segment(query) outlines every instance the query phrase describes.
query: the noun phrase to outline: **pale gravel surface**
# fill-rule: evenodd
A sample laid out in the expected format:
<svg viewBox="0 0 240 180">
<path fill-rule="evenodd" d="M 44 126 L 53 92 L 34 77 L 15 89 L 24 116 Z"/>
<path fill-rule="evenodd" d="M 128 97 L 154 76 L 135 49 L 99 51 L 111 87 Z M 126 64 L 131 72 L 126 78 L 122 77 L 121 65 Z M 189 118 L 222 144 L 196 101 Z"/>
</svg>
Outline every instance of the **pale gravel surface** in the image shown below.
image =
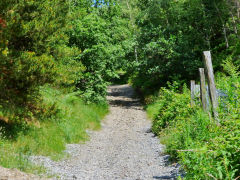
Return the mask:
<svg viewBox="0 0 240 180">
<path fill-rule="evenodd" d="M 150 132 L 151 122 L 146 118 L 146 114 L 143 110 L 141 105 L 138 100 L 133 98 L 133 89 L 127 85 L 122 85 L 118 86 L 110 86 L 108 90 L 108 100 L 110 104 L 110 114 L 105 119 L 102 124 L 102 130 L 93 132 L 89 131 L 91 140 L 83 144 L 73 144 L 67 145 L 67 151 L 72 157 L 59 162 L 55 162 L 46 157 L 36 156 L 31 158 L 35 163 L 42 164 L 49 169 L 49 173 L 58 174 L 59 179 L 69 180 L 73 179 L 86 180 L 113 180 L 111 179 L 127 180 L 174 179 L 179 175 L 179 165 L 175 165 L 167 166 L 168 159 L 168 155 L 162 155 L 165 147 L 159 143 L 159 139 Z"/>
</svg>

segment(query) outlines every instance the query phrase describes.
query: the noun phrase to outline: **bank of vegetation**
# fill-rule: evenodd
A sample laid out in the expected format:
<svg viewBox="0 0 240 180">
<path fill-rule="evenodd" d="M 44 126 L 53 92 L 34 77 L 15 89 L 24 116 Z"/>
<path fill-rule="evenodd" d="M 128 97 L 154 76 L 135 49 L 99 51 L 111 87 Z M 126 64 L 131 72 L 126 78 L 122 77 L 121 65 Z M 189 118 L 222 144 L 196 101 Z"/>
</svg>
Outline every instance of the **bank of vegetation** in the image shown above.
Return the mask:
<svg viewBox="0 0 240 180">
<path fill-rule="evenodd" d="M 240 90 L 239 92 L 240 80 L 239 73 L 235 71 L 233 66 L 227 63 L 226 67 L 233 68 L 231 72 L 227 71 L 227 76 L 222 74 L 217 77 L 217 87 L 225 91 L 227 96 L 219 101 L 219 110 L 218 108 L 220 125 L 218 125 L 213 117 L 209 117 L 208 113 L 203 111 L 200 101 L 197 101 L 195 106 L 191 107 L 191 99 L 190 90 L 184 85 L 182 90 L 179 90 L 179 84 L 175 82 L 167 88 L 162 88 L 159 92 L 159 96 L 155 98 L 154 103 L 148 105 L 147 109 L 149 117 L 153 119 L 153 125 L 152 129 L 155 134 L 159 135 L 161 142 L 166 145 L 166 152 L 171 155 L 173 161 L 178 161 L 186 172 L 185 177 L 187 179 L 237 179 L 240 173 L 240 158 L 239 150 L 240 146 L 239 142 L 240 138 L 239 134 L 240 118 L 239 111 L 240 113 Z"/>
<path fill-rule="evenodd" d="M 106 95 L 106 88 L 112 82 L 130 82 L 141 95 L 147 105 L 148 114 L 153 120 L 153 132 L 160 136 L 172 158 L 180 162 L 186 173 L 185 179 L 236 179 L 240 176 L 239 151 L 239 108 L 240 27 L 240 0 L 106 0 L 102 1 L 76 0 L 32 0 L 24 1 L 6 0 L 0 2 L 0 118 L 1 122 L 0 157 L 0 165 L 7 167 L 16 167 L 23 170 L 34 169 L 27 160 L 26 155 L 36 154 L 47 155 L 57 159 L 61 157 L 66 143 L 77 142 L 88 139 L 84 129 L 89 128 L 96 129 L 100 127 L 100 121 L 107 112 Z M 229 96 L 220 103 L 219 112 L 220 126 L 216 125 L 213 120 L 197 105 L 191 108 L 190 103 L 189 80 L 199 80 L 198 68 L 203 67 L 202 54 L 204 50 L 211 50 L 213 57 L 213 65 L 216 76 L 217 86 Z"/>
<path fill-rule="evenodd" d="M 159 136 L 161 140 L 166 146 L 166 152 L 170 154 L 173 160 L 180 163 L 185 172 L 184 179 L 238 179 L 240 176 L 240 144 L 239 127 L 240 117 L 240 94 L 239 87 L 240 83 L 239 64 L 239 49 L 240 42 L 239 35 L 240 26 L 239 11 L 239 1 L 222 0 L 214 1 L 203 0 L 165 1 L 156 0 L 154 1 L 141 1 L 139 20 L 139 69 L 132 77 L 133 85 L 144 95 L 148 114 L 153 121 L 152 131 Z M 199 75 L 198 68 L 204 67 L 202 53 L 206 50 L 211 50 L 216 81 L 217 85 L 217 89 L 220 89 L 227 95 L 219 101 L 219 117 L 220 125 L 217 124 L 215 120 L 202 110 L 200 100 L 193 108 L 191 105 L 190 80 L 199 80 Z"/>
<path fill-rule="evenodd" d="M 31 171 L 35 169 L 28 160 L 28 156 L 35 154 L 49 156 L 55 159 L 62 158 L 66 143 L 76 143 L 87 139 L 86 128 L 99 129 L 101 120 L 109 110 L 105 99 L 107 87 L 109 80 L 118 76 L 118 72 L 126 63 L 126 57 L 130 52 L 133 45 L 132 34 L 128 13 L 122 11 L 114 1 L 105 1 L 104 3 L 81 0 L 70 1 L 66 0 L 31 0 L 23 1 L 8 0 L 0 2 L 0 108 L 0 165 L 10 168 L 18 168 L 25 171 Z"/>
</svg>

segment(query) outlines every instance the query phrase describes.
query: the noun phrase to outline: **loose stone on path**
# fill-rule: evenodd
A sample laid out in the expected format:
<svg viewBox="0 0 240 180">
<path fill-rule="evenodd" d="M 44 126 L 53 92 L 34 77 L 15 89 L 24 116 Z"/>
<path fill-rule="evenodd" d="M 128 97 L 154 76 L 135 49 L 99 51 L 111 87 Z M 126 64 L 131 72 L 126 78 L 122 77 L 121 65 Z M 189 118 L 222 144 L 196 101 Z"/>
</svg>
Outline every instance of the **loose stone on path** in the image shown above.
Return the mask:
<svg viewBox="0 0 240 180">
<path fill-rule="evenodd" d="M 102 130 L 94 132 L 93 131 L 89 132 L 91 139 L 84 144 L 68 144 L 66 152 L 70 154 L 70 158 L 59 162 L 53 161 L 46 157 L 38 156 L 31 157 L 32 161 L 42 164 L 48 169 L 50 174 L 57 174 L 59 179 L 69 180 L 73 179 L 86 180 L 110 180 L 115 179 L 124 180 L 128 180 L 175 179 L 179 174 L 179 169 L 178 165 L 172 166 L 167 166 L 168 159 L 168 155 L 162 155 L 165 147 L 159 143 L 159 139 L 152 134 L 150 130 L 151 126 L 151 121 L 147 119 L 146 114 L 138 100 L 133 97 L 134 90 L 128 85 L 121 85 L 117 86 L 110 86 L 108 89 L 108 99 L 110 106 L 110 113 L 103 121 Z"/>
</svg>

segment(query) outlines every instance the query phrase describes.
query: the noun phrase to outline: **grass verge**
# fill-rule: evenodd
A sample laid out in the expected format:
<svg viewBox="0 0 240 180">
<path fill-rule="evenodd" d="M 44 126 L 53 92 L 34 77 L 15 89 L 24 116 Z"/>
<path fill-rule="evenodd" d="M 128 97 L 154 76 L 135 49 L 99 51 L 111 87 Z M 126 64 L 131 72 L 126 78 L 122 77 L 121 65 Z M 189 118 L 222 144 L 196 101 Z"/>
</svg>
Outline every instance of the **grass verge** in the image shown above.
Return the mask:
<svg viewBox="0 0 240 180">
<path fill-rule="evenodd" d="M 29 123 L 6 123 L 3 121 L 0 122 L 0 165 L 7 168 L 16 168 L 26 172 L 39 173 L 43 171 L 43 168 L 32 165 L 28 160 L 27 156 L 34 155 L 40 155 L 49 156 L 56 161 L 64 156 L 65 145 L 69 143 L 79 143 L 88 140 L 88 136 L 85 129 L 91 129 L 96 130 L 100 128 L 100 121 L 108 112 L 108 104 L 84 104 L 78 96 L 74 93 L 68 94 L 56 89 L 49 87 L 44 87 L 41 91 L 44 104 L 48 105 L 44 110 L 45 115 L 40 115 L 36 121 Z"/>
</svg>

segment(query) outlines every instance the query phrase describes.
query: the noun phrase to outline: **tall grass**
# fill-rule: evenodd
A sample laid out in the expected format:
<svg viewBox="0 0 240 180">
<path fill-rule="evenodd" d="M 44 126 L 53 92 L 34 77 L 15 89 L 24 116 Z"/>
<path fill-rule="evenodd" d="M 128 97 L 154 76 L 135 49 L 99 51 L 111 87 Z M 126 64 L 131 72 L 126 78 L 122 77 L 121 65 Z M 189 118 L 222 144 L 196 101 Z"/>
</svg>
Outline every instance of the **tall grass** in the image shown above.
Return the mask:
<svg viewBox="0 0 240 180">
<path fill-rule="evenodd" d="M 51 158 L 56 160 L 64 156 L 65 145 L 68 143 L 79 143 L 88 140 L 88 136 L 85 129 L 92 129 L 96 130 L 100 128 L 100 121 L 108 112 L 108 108 L 107 104 L 93 104 L 85 105 L 75 93 L 68 94 L 56 89 L 49 87 L 44 87 L 41 91 L 43 102 L 47 107 L 38 115 L 38 119 L 33 122 L 15 123 L 10 124 L 2 121 L 0 127 L 0 165 L 9 168 L 17 168 L 24 171 L 29 171 L 42 170 L 38 167 L 34 166 L 28 161 L 28 156 L 33 155 L 39 155 L 50 156 Z"/>
</svg>

